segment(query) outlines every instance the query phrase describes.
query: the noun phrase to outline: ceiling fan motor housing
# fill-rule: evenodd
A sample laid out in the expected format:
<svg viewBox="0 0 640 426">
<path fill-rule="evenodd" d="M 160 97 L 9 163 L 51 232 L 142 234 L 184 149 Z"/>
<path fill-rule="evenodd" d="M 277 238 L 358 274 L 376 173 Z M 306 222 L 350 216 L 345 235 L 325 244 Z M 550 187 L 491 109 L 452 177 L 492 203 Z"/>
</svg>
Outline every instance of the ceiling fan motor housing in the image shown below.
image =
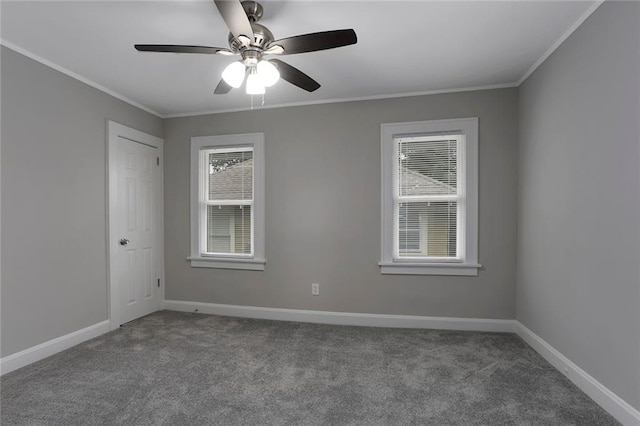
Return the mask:
<svg viewBox="0 0 640 426">
<path fill-rule="evenodd" d="M 261 4 L 255 1 L 243 1 L 241 4 L 253 30 L 254 36 L 254 40 L 251 40 L 249 48 L 254 47 L 261 51 L 266 49 L 269 44 L 274 40 L 274 36 L 269 29 L 262 25 L 257 23 L 262 18 L 264 10 Z M 228 40 L 231 50 L 236 53 L 240 53 L 247 47 L 231 33 L 229 33 Z"/>
<path fill-rule="evenodd" d="M 254 33 L 254 40 L 251 41 L 250 46 L 259 48 L 261 50 L 265 50 L 270 43 L 274 41 L 274 37 L 270 30 L 264 26 L 255 22 L 251 22 L 251 26 Z M 230 48 L 234 53 L 239 53 L 243 50 L 244 46 L 232 33 L 229 33 L 228 40 Z"/>
</svg>

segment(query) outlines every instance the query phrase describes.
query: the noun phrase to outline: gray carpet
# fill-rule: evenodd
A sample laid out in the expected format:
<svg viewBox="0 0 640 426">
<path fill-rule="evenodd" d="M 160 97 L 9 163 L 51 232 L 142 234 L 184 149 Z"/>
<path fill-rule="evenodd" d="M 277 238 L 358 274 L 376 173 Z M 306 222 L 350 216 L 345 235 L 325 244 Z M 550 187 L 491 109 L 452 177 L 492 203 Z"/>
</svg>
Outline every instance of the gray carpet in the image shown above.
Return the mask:
<svg viewBox="0 0 640 426">
<path fill-rule="evenodd" d="M 1 377 L 1 425 L 207 425 L 509 425 L 613 425 L 618 423 L 514 334 L 352 327 L 244 319 L 162 311 L 135 321 L 115 331 Z"/>
</svg>

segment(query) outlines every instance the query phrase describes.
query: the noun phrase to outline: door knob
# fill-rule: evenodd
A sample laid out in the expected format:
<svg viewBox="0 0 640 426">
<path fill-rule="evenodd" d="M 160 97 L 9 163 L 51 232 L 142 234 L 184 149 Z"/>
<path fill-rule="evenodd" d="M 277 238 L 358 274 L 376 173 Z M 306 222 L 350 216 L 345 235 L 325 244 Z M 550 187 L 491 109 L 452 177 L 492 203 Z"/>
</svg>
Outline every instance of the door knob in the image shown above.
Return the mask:
<svg viewBox="0 0 640 426">
<path fill-rule="evenodd" d="M 129 242 L 129 240 L 125 238 L 121 238 L 119 242 L 121 246 L 124 246 L 128 244 Z"/>
</svg>

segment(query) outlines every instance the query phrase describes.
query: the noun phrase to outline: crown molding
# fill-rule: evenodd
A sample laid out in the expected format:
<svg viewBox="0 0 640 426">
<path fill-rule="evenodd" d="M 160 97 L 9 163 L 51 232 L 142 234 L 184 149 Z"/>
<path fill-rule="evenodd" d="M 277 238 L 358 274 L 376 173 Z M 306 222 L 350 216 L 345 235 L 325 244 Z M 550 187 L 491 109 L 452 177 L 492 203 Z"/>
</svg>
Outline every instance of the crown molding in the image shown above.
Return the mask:
<svg viewBox="0 0 640 426">
<path fill-rule="evenodd" d="M 604 3 L 605 0 L 597 0 L 592 6 L 588 8 L 560 38 L 534 63 L 516 83 L 516 87 L 518 87 L 530 76 L 534 73 L 537 68 L 545 62 L 576 29 L 600 6 Z"/>
<path fill-rule="evenodd" d="M 252 111 L 281 108 L 339 103 L 400 98 L 453 93 L 510 88 L 518 87 L 516 82 L 510 83 L 460 88 L 435 90 L 389 94 L 344 98 L 327 99 L 323 100 L 284 103 L 254 107 L 255 108 L 247 107 L 224 109 L 217 109 L 176 114 L 167 114 L 162 118 L 171 118 L 192 117 L 197 116 L 235 112 Z"/>
<path fill-rule="evenodd" d="M 31 59 L 66 75 L 118 99 L 160 118 L 163 118 L 161 114 L 133 100 L 101 85 L 91 80 L 65 68 L 53 62 L 39 56 L 8 41 L 4 39 L 0 38 L 0 45 L 4 46 Z"/>
</svg>

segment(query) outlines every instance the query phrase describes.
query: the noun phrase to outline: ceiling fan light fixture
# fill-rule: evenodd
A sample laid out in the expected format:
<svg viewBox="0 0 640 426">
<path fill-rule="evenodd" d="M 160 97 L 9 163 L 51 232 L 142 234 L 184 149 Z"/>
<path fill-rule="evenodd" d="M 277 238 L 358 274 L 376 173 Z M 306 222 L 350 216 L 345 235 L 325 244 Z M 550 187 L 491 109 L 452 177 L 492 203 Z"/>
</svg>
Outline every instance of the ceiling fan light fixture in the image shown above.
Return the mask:
<svg viewBox="0 0 640 426">
<path fill-rule="evenodd" d="M 260 95 L 265 93 L 265 86 L 261 78 L 257 72 L 257 71 L 254 67 L 250 72 L 247 78 L 246 85 L 246 93 L 250 95 Z"/>
<path fill-rule="evenodd" d="M 266 87 L 270 87 L 274 85 L 280 78 L 280 74 L 276 66 L 270 62 L 265 60 L 261 60 L 257 65 L 257 73 L 262 81 L 263 85 Z"/>
<path fill-rule="evenodd" d="M 237 61 L 230 64 L 226 67 L 222 74 L 223 80 L 230 86 L 234 88 L 239 88 L 242 84 L 244 80 L 245 74 L 245 65 L 241 62 Z"/>
<path fill-rule="evenodd" d="M 135 44 L 134 49 L 144 52 L 155 52 L 224 55 L 240 55 L 242 59 L 227 66 L 222 73 L 222 78 L 214 89 L 214 94 L 221 95 L 229 93 L 231 89 L 241 87 L 246 78 L 246 94 L 265 94 L 265 88 L 274 85 L 280 78 L 295 86 L 308 92 L 313 92 L 320 88 L 320 84 L 298 69 L 278 59 L 273 58 L 269 61 L 263 60 L 266 55 L 286 55 L 319 51 L 357 44 L 357 37 L 354 29 L 343 29 L 302 34 L 276 40 L 270 30 L 259 22 L 263 15 L 263 7 L 255 0 L 213 0 L 223 20 L 230 31 L 228 37 L 229 48 L 193 45 L 141 44 Z"/>
</svg>

